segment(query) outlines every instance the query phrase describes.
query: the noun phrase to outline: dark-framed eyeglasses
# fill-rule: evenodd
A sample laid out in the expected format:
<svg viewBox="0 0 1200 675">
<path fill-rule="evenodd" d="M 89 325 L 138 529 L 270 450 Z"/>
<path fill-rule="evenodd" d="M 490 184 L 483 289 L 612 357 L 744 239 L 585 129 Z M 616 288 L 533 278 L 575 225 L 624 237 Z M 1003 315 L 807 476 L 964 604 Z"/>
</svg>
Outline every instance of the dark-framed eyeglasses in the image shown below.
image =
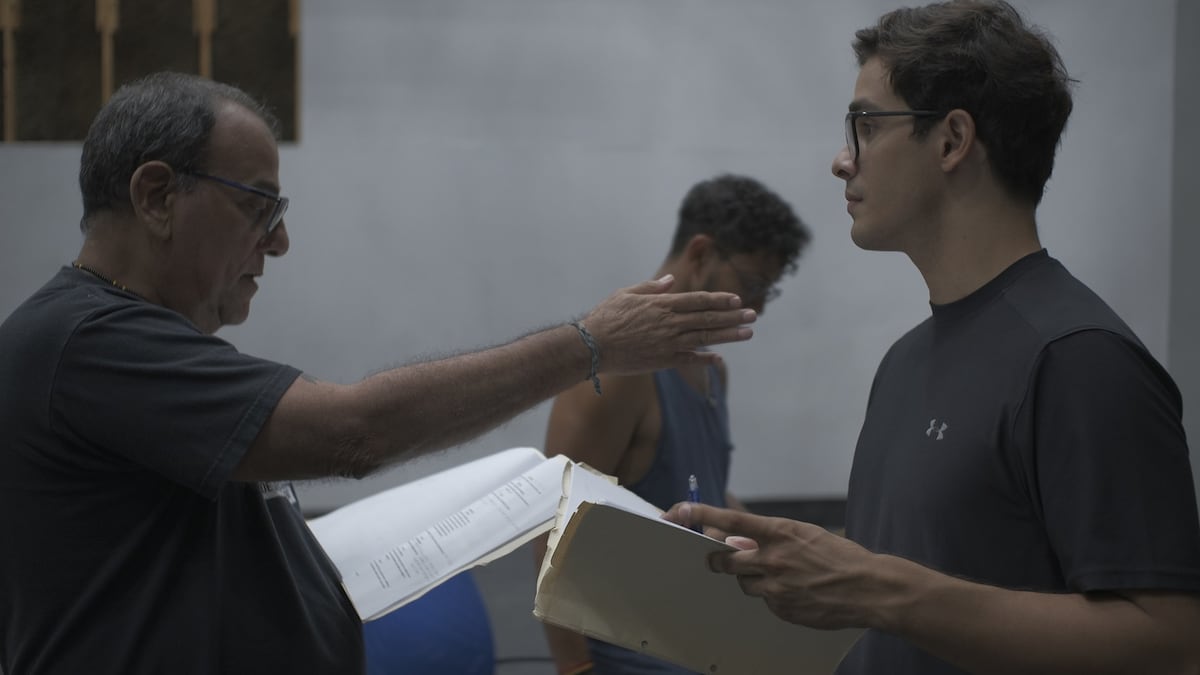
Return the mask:
<svg viewBox="0 0 1200 675">
<path fill-rule="evenodd" d="M 845 136 L 846 146 L 850 153 L 851 161 L 857 161 L 859 154 L 859 139 L 860 131 L 859 126 L 871 117 L 887 117 L 908 116 L 920 118 L 934 118 L 946 116 L 947 111 L 914 110 L 890 111 L 859 110 L 848 112 L 845 117 Z"/>
<path fill-rule="evenodd" d="M 269 218 L 266 217 L 267 209 L 262 209 L 255 217 L 255 223 L 265 223 L 263 239 L 270 236 L 281 221 L 288 208 L 289 198 L 258 188 L 228 179 L 200 172 L 192 172 L 188 175 L 214 182 L 259 196 L 272 201 L 273 207 L 269 213 Z"/>
</svg>

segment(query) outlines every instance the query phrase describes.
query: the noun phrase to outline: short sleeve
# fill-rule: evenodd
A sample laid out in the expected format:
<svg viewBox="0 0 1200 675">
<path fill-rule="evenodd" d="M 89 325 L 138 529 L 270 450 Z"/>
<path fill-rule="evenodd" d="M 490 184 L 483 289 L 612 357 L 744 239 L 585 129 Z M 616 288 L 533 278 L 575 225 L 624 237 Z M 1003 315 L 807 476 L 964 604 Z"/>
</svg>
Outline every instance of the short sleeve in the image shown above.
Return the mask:
<svg viewBox="0 0 1200 675">
<path fill-rule="evenodd" d="M 102 469 L 120 470 L 123 464 L 148 469 L 212 499 L 250 446 L 285 391 L 300 373 L 294 368 L 239 353 L 232 345 L 214 336 L 203 334 L 176 312 L 145 302 L 106 307 L 89 314 L 69 336 L 54 374 L 49 416 L 54 431 L 73 437 L 65 447 L 84 448 L 88 456 L 70 458 L 71 463 L 89 463 Z"/>
<path fill-rule="evenodd" d="M 1182 425 L 1180 394 L 1167 373 L 1140 345 L 1107 330 L 1084 330 L 1056 340 L 1046 348 L 1034 378 L 1033 405 L 1026 412 L 1031 414 L 1035 484 L 1047 532 L 1068 587 L 1076 590 L 1137 589 L 1200 590 L 1200 530 L 1188 449 Z"/>
</svg>

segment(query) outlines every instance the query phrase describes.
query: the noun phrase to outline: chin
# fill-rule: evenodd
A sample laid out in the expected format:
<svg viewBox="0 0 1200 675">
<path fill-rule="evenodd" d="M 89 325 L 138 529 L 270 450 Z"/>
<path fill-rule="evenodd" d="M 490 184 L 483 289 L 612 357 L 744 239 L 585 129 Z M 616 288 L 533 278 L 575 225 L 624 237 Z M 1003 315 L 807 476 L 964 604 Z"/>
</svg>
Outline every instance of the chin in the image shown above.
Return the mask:
<svg viewBox="0 0 1200 675">
<path fill-rule="evenodd" d="M 891 242 L 884 232 L 873 231 L 866 227 L 861 225 L 856 221 L 851 229 L 850 235 L 853 242 L 859 249 L 870 251 L 893 251 L 897 250 L 892 241 Z"/>
<path fill-rule="evenodd" d="M 851 241 L 859 248 L 865 250 L 876 250 L 876 247 L 872 245 L 872 239 L 869 232 L 868 232 L 856 222 L 852 226 L 850 233 Z"/>
<path fill-rule="evenodd" d="M 245 322 L 248 317 L 250 309 L 249 299 L 247 298 L 244 302 L 232 303 L 223 305 L 218 309 L 219 324 L 222 326 L 239 325 Z"/>
</svg>

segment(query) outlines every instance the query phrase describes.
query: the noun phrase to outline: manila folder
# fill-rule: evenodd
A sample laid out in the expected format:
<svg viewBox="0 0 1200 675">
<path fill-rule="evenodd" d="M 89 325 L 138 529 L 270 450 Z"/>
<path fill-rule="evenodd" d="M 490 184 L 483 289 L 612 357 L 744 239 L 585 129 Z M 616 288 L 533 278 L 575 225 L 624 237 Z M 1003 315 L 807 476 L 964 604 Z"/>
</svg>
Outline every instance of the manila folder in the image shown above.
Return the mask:
<svg viewBox="0 0 1200 675">
<path fill-rule="evenodd" d="M 788 623 L 771 613 L 762 599 L 743 594 L 735 576 L 711 572 L 707 565 L 707 554 L 730 546 L 664 520 L 651 518 L 614 506 L 585 502 L 574 512 L 560 534 L 536 590 L 534 614 L 540 620 L 712 675 L 829 675 L 863 630 L 820 630 Z"/>
</svg>

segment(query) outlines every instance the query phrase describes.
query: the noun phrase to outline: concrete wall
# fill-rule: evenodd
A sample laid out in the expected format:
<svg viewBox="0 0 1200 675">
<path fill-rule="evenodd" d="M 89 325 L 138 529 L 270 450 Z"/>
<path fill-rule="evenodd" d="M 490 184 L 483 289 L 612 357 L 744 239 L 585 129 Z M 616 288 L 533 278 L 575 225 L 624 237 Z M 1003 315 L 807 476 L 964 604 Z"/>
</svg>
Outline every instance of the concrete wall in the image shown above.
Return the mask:
<svg viewBox="0 0 1200 675">
<path fill-rule="evenodd" d="M 291 254 L 269 264 L 249 322 L 221 333 L 244 351 L 294 364 L 321 378 L 346 382 L 414 358 L 493 344 L 584 311 L 611 291 L 652 275 L 666 250 L 678 202 L 691 183 L 725 170 L 753 174 L 788 198 L 815 231 L 814 244 L 749 343 L 721 349 L 730 364 L 736 453 L 731 487 L 746 498 L 842 496 L 873 370 L 890 342 L 929 313 L 923 281 L 903 255 L 860 252 L 850 243 L 841 183 L 828 170 L 843 141 L 842 121 L 857 71 L 849 45 L 852 34 L 899 0 L 605 0 L 305 0 L 302 21 L 302 141 L 282 149 L 281 179 L 290 198 Z M 1172 230 L 1172 147 L 1176 7 L 1174 0 L 1026 0 L 1017 4 L 1053 34 L 1078 85 L 1077 103 L 1039 219 L 1047 248 L 1120 311 L 1159 358 L 1167 358 L 1169 313 L 1172 236 L 1180 236 L 1178 200 Z M 77 145 L 0 145 L 0 316 L 8 312 L 78 251 Z M 302 496 L 308 508 L 321 509 L 497 448 L 543 443 L 545 404 L 474 443 L 363 481 L 307 485 Z M 1172 359 L 1196 358 L 1194 338 L 1172 351 Z"/>
</svg>

